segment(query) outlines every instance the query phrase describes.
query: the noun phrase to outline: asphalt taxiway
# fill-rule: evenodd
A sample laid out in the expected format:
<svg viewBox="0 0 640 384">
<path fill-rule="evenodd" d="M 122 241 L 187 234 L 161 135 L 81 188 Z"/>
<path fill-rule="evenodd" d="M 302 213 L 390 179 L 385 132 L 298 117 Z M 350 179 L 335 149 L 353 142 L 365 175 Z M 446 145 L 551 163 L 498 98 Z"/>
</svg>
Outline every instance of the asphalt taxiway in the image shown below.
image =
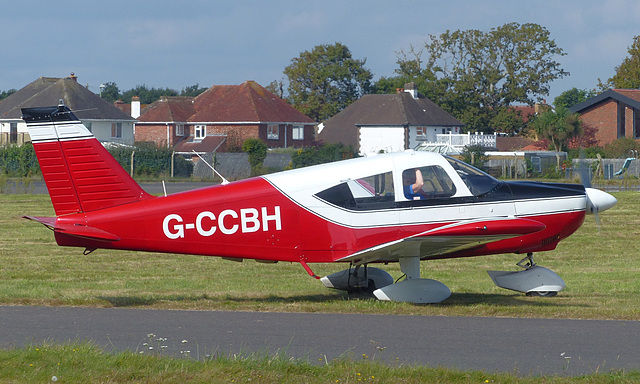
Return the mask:
<svg viewBox="0 0 640 384">
<path fill-rule="evenodd" d="M 89 340 L 108 350 L 130 350 L 139 353 L 157 352 L 200 359 L 221 354 L 245 354 L 273 355 L 280 353 L 322 364 L 335 358 L 374 359 L 393 364 L 415 364 L 492 372 L 512 372 L 521 375 L 576 375 L 615 370 L 640 370 L 640 321 L 628 321 L 446 317 L 389 315 L 202 311 L 92 308 L 0 306 L 0 346 L 5 348 L 46 341 L 64 342 Z"/>
</svg>

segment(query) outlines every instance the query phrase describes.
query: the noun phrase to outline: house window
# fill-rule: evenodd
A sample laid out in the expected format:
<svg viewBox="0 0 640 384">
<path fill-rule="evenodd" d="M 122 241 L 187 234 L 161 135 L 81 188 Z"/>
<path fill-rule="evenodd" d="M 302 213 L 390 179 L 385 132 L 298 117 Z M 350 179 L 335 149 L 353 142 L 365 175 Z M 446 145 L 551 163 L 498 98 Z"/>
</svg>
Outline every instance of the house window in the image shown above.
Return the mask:
<svg viewBox="0 0 640 384">
<path fill-rule="evenodd" d="M 626 125 L 625 112 L 626 107 L 622 104 L 618 104 L 618 111 L 617 115 L 618 119 L 617 124 L 617 136 L 618 138 L 622 138 L 626 136 L 625 125 Z"/>
<path fill-rule="evenodd" d="M 419 140 L 426 140 L 427 138 L 427 127 L 425 126 L 420 126 L 416 127 L 416 139 Z"/>
<path fill-rule="evenodd" d="M 267 127 L 267 139 L 274 140 L 278 140 L 279 138 L 279 126 L 275 124 L 269 124 Z"/>
<path fill-rule="evenodd" d="M 111 138 L 122 138 L 122 123 L 112 123 L 111 130 Z"/>
<path fill-rule="evenodd" d="M 178 136 L 184 136 L 184 125 L 182 124 L 177 124 L 175 127 L 175 135 Z"/>
<path fill-rule="evenodd" d="M 636 139 L 640 138 L 640 114 L 638 110 L 637 109 L 633 109 L 633 117 L 634 125 L 633 123 L 634 134 Z"/>
<path fill-rule="evenodd" d="M 18 139 L 17 127 L 17 123 L 10 123 L 10 143 L 17 143 Z"/>
<path fill-rule="evenodd" d="M 194 130 L 194 140 L 200 141 L 204 139 L 206 136 L 206 125 L 195 125 Z"/>
<path fill-rule="evenodd" d="M 302 125 L 294 125 L 293 128 L 292 132 L 292 136 L 293 140 L 304 140 L 304 126 Z"/>
</svg>

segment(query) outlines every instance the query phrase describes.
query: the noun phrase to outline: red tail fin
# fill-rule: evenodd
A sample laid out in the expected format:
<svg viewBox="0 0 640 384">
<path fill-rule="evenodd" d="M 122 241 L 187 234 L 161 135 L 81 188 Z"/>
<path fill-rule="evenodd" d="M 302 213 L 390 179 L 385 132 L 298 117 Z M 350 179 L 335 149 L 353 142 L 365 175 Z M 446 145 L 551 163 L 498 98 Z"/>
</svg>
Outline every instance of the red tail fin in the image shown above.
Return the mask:
<svg viewBox="0 0 640 384">
<path fill-rule="evenodd" d="M 23 118 L 27 124 L 32 141 L 55 211 L 57 215 L 92 211 L 153 197 L 145 192 L 129 175 L 67 107 L 62 105 L 52 107 L 22 108 Z"/>
</svg>

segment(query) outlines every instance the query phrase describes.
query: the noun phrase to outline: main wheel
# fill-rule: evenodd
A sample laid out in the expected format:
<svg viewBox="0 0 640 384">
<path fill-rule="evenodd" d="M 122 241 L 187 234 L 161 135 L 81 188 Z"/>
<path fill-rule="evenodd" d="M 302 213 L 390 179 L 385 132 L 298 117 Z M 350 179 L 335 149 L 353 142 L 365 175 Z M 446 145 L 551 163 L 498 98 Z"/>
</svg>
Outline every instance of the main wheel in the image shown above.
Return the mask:
<svg viewBox="0 0 640 384">
<path fill-rule="evenodd" d="M 556 296 L 558 292 L 554 291 L 530 291 L 526 293 L 526 296 L 537 297 L 552 297 Z"/>
</svg>

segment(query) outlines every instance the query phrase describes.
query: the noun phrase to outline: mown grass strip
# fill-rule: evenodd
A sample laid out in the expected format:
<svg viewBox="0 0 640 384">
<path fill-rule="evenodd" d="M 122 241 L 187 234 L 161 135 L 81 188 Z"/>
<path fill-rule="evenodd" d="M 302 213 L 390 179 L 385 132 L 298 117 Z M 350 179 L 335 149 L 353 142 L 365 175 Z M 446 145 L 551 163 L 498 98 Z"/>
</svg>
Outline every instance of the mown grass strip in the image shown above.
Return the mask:
<svg viewBox="0 0 640 384">
<path fill-rule="evenodd" d="M 640 380 L 640 372 L 615 371 L 576 377 L 544 376 L 540 377 L 523 377 L 513 373 L 489 373 L 477 371 L 463 371 L 407 365 L 392 366 L 369 360 L 356 361 L 346 358 L 312 364 L 305 360 L 288 358 L 283 354 L 262 354 L 222 356 L 213 356 L 200 360 L 170 357 L 161 353 L 148 355 L 133 351 L 111 353 L 91 343 L 83 342 L 62 345 L 46 343 L 11 349 L 0 349 L 0 382 L 7 383 L 177 383 L 389 383 L 615 383 L 634 383 Z"/>
</svg>

